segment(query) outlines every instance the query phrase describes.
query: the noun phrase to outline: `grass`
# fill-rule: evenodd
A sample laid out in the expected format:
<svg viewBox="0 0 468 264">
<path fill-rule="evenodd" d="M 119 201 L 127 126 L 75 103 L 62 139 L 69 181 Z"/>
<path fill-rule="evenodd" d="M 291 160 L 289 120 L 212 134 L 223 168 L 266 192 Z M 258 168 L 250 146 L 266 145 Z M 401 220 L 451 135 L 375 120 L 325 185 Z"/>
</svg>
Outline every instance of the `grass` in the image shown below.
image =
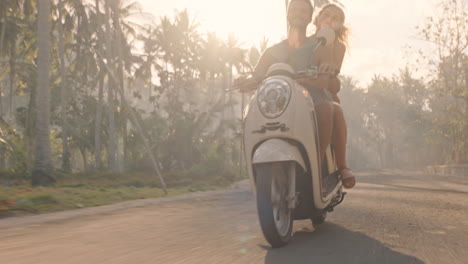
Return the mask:
<svg viewBox="0 0 468 264">
<path fill-rule="evenodd" d="M 17 185 L 19 186 L 0 187 L 1 200 L 9 200 L 20 206 L 17 208 L 12 208 L 9 210 L 16 210 L 25 209 L 38 212 L 46 212 L 57 211 L 67 209 L 79 208 L 110 204 L 128 200 L 149 198 L 160 197 L 164 196 L 163 190 L 159 188 L 149 187 L 111 187 L 107 188 L 103 187 L 88 186 L 72 187 L 42 187 L 32 188 L 26 185 Z M 191 187 L 172 188 L 168 190 L 168 195 L 175 195 L 200 190 L 207 190 L 221 188 L 212 186 L 200 189 Z"/>
<path fill-rule="evenodd" d="M 87 174 L 63 175 L 59 177 L 56 186 L 52 187 L 31 187 L 28 182 L 18 182 L 13 185 L 0 185 L 0 217 L 4 217 L 14 215 L 23 212 L 33 212 L 40 213 L 111 204 L 129 200 L 162 197 L 164 193 L 160 186 L 159 182 L 155 176 L 150 174 L 127 174 L 91 173 Z M 167 183 L 171 188 L 168 189 L 168 196 L 177 195 L 191 192 L 223 189 L 233 181 L 215 177 L 210 179 L 202 179 L 194 180 L 189 178 L 179 179 L 175 178 Z"/>
</svg>

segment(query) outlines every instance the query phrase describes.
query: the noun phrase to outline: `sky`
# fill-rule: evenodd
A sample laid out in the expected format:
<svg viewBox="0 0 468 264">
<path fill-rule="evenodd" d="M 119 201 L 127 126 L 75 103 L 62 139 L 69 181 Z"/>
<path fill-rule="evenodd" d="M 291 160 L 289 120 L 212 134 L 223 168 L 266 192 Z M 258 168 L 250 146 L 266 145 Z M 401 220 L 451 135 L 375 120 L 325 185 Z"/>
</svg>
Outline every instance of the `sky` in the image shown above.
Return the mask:
<svg viewBox="0 0 468 264">
<path fill-rule="evenodd" d="M 438 0 L 341 0 L 346 14 L 345 24 L 351 29 L 348 50 L 343 63 L 342 74 L 353 77 L 362 86 L 367 85 L 375 75 L 388 76 L 395 74 L 406 65 L 414 61 L 416 50 L 428 48 L 427 44 L 418 38 L 416 26 L 423 24 L 427 17 L 436 14 Z M 226 39 L 229 34 L 234 34 L 240 42 L 246 48 L 259 44 L 263 37 L 268 38 L 270 45 L 286 38 L 285 0 L 139 0 L 143 10 L 157 18 L 163 16 L 173 16 L 176 10 L 188 10 L 190 15 L 200 22 L 202 32 L 216 32 L 218 36 Z M 313 31 L 314 27 L 310 26 L 309 31 Z"/>
</svg>

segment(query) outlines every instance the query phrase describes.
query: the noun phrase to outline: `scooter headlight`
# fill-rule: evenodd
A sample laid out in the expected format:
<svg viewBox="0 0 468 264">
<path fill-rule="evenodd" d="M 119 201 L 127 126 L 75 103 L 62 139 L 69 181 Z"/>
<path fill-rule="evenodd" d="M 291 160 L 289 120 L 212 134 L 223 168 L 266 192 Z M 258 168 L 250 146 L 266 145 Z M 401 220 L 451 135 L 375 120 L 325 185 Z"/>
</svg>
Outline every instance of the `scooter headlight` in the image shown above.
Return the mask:
<svg viewBox="0 0 468 264">
<path fill-rule="evenodd" d="M 269 79 L 262 85 L 257 94 L 257 102 L 260 110 L 264 116 L 271 119 L 276 118 L 282 114 L 285 110 L 289 102 L 291 94 L 291 88 L 288 82 L 284 80 L 280 79 Z"/>
</svg>

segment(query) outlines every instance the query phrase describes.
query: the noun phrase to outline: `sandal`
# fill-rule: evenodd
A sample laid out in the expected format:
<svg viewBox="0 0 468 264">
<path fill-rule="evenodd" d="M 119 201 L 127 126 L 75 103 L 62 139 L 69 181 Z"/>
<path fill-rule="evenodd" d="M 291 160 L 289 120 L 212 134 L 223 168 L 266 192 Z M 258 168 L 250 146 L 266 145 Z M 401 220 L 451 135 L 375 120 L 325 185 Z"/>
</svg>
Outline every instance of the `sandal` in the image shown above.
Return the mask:
<svg viewBox="0 0 468 264">
<path fill-rule="evenodd" d="M 340 169 L 340 173 L 343 186 L 347 189 L 350 189 L 354 187 L 356 183 L 355 177 L 349 168 L 345 167 Z"/>
</svg>

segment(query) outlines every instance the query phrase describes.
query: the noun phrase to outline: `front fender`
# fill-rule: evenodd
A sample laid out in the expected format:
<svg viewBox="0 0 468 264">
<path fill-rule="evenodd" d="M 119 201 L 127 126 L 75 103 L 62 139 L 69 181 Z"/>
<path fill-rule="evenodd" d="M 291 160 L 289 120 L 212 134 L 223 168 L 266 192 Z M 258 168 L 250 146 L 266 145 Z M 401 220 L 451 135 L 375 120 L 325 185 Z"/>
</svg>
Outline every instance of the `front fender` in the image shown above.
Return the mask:
<svg viewBox="0 0 468 264">
<path fill-rule="evenodd" d="M 298 147 L 294 145 L 283 139 L 273 138 L 275 139 L 269 139 L 261 143 L 256 149 L 253 155 L 252 162 L 253 165 L 263 163 L 275 162 L 290 161 L 294 161 L 298 163 L 302 167 L 304 171 L 308 171 L 301 153 Z"/>
</svg>

